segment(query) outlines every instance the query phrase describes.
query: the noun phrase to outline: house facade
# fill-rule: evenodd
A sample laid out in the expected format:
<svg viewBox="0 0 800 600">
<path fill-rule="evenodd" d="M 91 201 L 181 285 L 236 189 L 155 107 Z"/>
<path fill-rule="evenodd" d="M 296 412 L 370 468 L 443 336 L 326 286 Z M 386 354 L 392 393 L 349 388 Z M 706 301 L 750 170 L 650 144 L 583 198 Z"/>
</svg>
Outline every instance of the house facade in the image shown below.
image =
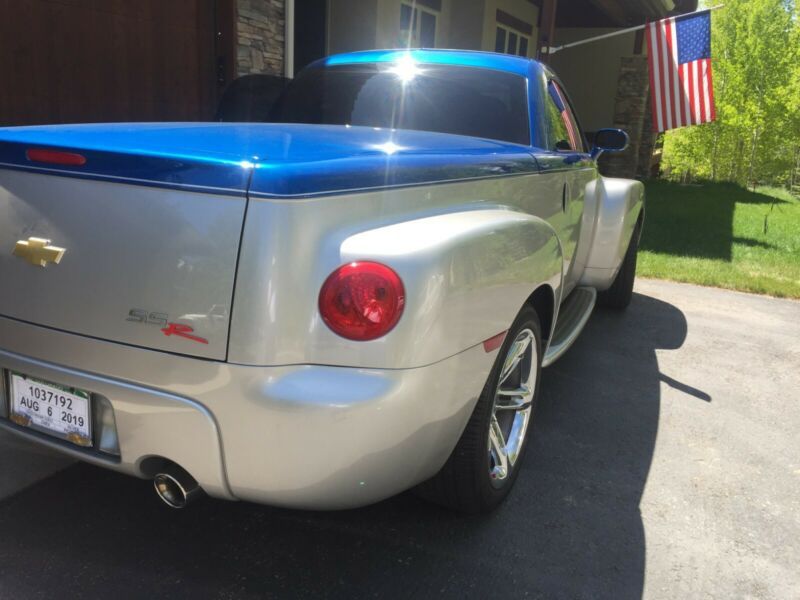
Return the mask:
<svg viewBox="0 0 800 600">
<path fill-rule="evenodd" d="M 4 93 L 0 95 L 0 125 L 62 122 L 148 120 L 210 120 L 223 89 L 237 76 L 258 73 L 289 76 L 316 59 L 333 53 L 379 48 L 428 47 L 498 51 L 547 61 L 563 80 L 588 136 L 602 127 L 617 126 L 628 130 L 632 143 L 627 153 L 607 158 L 603 168 L 613 175 L 646 177 L 648 173 L 653 139 L 649 118 L 646 48 L 642 34 L 634 32 L 552 53 L 548 49 L 696 9 L 698 0 L 168 0 L 120 0 L 106 3 L 93 0 L 30 0 L 0 4 L 0 73 L 4 81 Z"/>
<path fill-rule="evenodd" d="M 536 55 L 536 26 L 539 16 L 539 7 L 527 0 L 474 0 L 465 2 L 461 0 L 329 0 L 327 5 L 328 19 L 326 54 L 378 48 L 426 47 L 500 51 L 531 57 Z"/>
</svg>

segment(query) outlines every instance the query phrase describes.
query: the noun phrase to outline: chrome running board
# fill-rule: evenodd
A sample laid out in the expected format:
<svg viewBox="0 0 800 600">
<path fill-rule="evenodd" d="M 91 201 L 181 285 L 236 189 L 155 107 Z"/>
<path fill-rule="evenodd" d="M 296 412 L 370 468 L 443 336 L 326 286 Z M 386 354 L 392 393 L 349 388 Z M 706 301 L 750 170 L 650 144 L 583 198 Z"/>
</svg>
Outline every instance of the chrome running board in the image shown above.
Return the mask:
<svg viewBox="0 0 800 600">
<path fill-rule="evenodd" d="M 574 290 L 560 307 L 557 317 L 557 321 L 549 347 L 543 359 L 542 367 L 549 366 L 562 356 L 573 344 L 585 326 L 595 305 L 597 294 L 595 288 L 585 287 L 579 287 Z"/>
</svg>

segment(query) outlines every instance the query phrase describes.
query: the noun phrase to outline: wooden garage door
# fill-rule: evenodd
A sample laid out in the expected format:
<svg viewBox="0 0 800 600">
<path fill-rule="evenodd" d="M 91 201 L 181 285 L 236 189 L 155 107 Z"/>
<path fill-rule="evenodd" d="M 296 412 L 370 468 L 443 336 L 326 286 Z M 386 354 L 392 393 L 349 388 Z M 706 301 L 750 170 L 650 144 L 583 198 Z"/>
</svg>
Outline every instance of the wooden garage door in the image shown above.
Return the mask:
<svg viewBox="0 0 800 600">
<path fill-rule="evenodd" d="M 119 121 L 208 120 L 213 113 L 216 97 L 214 31 L 215 0 L 0 0 L 0 125 Z"/>
</svg>

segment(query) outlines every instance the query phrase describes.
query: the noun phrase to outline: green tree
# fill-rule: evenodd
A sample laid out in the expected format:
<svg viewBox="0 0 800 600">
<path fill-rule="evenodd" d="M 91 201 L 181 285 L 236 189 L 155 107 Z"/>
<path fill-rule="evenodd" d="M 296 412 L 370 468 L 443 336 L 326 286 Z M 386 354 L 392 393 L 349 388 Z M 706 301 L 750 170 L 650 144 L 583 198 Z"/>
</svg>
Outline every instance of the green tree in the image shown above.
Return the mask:
<svg viewBox="0 0 800 600">
<path fill-rule="evenodd" d="M 794 0 L 726 0 L 725 8 L 713 13 L 712 25 L 713 62 L 718 121 L 714 123 L 668 132 L 665 137 L 663 166 L 671 178 L 679 178 L 688 175 L 695 178 L 733 181 L 743 184 L 757 181 L 790 184 L 792 172 L 800 152 L 800 25 Z"/>
</svg>

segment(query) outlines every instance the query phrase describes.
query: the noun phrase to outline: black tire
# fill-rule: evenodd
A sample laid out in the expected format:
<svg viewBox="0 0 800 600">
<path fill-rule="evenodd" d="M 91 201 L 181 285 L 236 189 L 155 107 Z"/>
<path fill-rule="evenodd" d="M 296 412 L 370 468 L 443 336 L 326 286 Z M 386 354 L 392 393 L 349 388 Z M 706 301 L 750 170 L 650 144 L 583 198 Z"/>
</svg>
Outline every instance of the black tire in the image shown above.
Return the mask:
<svg viewBox="0 0 800 600">
<path fill-rule="evenodd" d="M 597 298 L 597 305 L 606 308 L 617 310 L 625 310 L 631 303 L 636 273 L 638 250 L 641 226 L 641 221 L 635 228 L 621 266 L 610 288 L 604 291 L 599 292 Z"/>
<path fill-rule="evenodd" d="M 416 488 L 418 495 L 432 502 L 465 514 L 477 514 L 489 512 L 502 502 L 511 490 L 519 474 L 532 429 L 531 425 L 538 398 L 542 358 L 541 325 L 536 311 L 530 307 L 525 307 L 510 328 L 469 421 L 462 435 L 447 462 L 436 476 Z M 511 466 L 506 477 L 500 482 L 490 476 L 489 431 L 502 367 L 512 343 L 525 330 L 533 331 L 537 360 L 530 368 L 535 369 L 535 382 L 531 404 L 530 420 L 515 463 Z"/>
</svg>

